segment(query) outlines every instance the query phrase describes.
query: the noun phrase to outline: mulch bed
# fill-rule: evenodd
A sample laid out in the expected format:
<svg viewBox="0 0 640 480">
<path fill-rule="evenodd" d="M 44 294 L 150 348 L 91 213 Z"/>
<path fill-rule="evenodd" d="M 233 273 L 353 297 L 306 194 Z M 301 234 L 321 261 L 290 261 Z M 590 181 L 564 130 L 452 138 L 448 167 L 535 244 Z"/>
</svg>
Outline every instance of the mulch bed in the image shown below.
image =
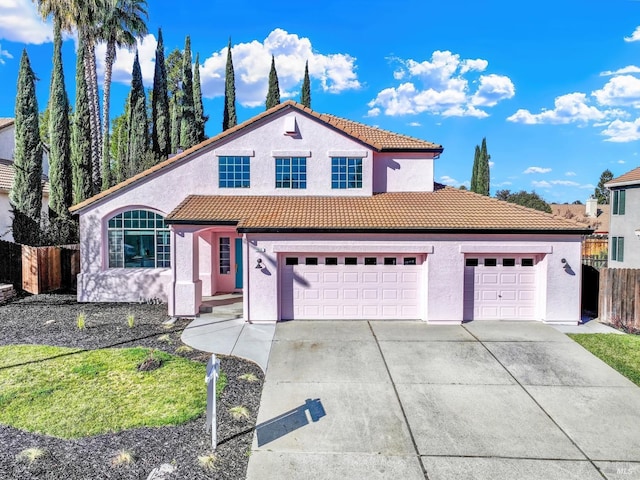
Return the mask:
<svg viewBox="0 0 640 480">
<path fill-rule="evenodd" d="M 0 479 L 146 479 L 153 469 L 165 463 L 173 465 L 176 469 L 166 479 L 245 479 L 264 376 L 260 368 L 254 363 L 234 357 L 221 356 L 221 369 L 228 376 L 228 383 L 218 402 L 218 446 L 216 450 L 215 470 L 208 470 L 200 465 L 198 457 L 211 454 L 211 435 L 206 433 L 204 416 L 181 426 L 135 429 L 74 440 L 64 440 L 44 435 L 26 432 L 0 424 Z M 180 320 L 168 329 L 162 322 L 167 321 L 166 305 L 124 304 L 78 304 L 73 295 L 37 295 L 21 298 L 0 306 L 0 345 L 15 344 L 37 344 L 94 349 L 111 347 L 120 348 L 139 346 L 149 347 L 205 363 L 211 355 L 196 350 L 176 353 L 176 349 L 181 346 L 180 335 L 190 321 Z M 31 463 L 18 457 L 22 450 L 33 447 L 43 449 L 46 455 Z M 228 408 L 240 405 L 247 407 L 252 415 L 248 419 L 234 420 L 228 412 Z M 121 451 L 131 452 L 135 460 L 128 464 L 115 465 L 112 460 Z M 76 322 L 81 311 L 86 314 L 86 329 L 78 330 Z M 252 383 L 237 378 L 244 373 L 252 373 L 260 380 Z M 130 329 L 126 321 L 129 314 L 135 315 L 135 326 Z"/>
</svg>

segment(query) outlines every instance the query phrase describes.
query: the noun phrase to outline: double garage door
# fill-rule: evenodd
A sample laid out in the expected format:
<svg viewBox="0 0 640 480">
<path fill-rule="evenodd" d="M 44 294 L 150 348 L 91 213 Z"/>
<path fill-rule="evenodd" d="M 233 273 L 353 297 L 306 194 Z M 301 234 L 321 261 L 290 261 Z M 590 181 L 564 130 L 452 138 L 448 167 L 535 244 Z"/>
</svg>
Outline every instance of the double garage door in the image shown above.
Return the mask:
<svg viewBox="0 0 640 480">
<path fill-rule="evenodd" d="M 536 308 L 537 300 L 536 256 L 518 255 L 508 255 L 506 256 L 486 256 L 482 257 L 466 256 L 465 262 L 464 320 L 532 320 L 539 319 Z"/>
<path fill-rule="evenodd" d="M 301 319 L 421 319 L 419 304 L 422 272 L 423 255 L 362 254 L 358 255 L 315 254 L 311 255 L 284 255 L 280 262 L 280 316 L 282 320 Z"/>
</svg>

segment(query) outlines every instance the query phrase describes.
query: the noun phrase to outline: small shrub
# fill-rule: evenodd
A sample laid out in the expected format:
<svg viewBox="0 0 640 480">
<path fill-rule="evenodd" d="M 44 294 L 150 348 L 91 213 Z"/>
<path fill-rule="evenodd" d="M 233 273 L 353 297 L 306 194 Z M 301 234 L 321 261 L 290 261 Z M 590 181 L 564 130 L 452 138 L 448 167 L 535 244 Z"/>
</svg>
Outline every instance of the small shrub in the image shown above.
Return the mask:
<svg viewBox="0 0 640 480">
<path fill-rule="evenodd" d="M 185 345 L 183 345 L 178 347 L 177 347 L 175 351 L 177 353 L 188 353 L 193 351 L 193 348 L 189 346 Z"/>
<path fill-rule="evenodd" d="M 206 455 L 198 457 L 198 462 L 200 466 L 204 469 L 208 471 L 214 471 L 216 468 L 216 462 L 217 458 L 214 452 Z"/>
<path fill-rule="evenodd" d="M 158 341 L 166 343 L 170 346 L 173 342 L 169 334 L 162 334 L 164 335 L 160 335 L 157 339 Z"/>
<path fill-rule="evenodd" d="M 77 328 L 80 330 L 84 330 L 86 325 L 86 316 L 84 312 L 82 312 L 78 314 L 77 321 Z"/>
<path fill-rule="evenodd" d="M 133 314 L 129 314 L 127 317 L 127 323 L 129 328 L 131 329 L 134 327 L 135 323 L 135 317 Z"/>
<path fill-rule="evenodd" d="M 133 453 L 125 450 L 121 450 L 115 457 L 113 457 L 111 462 L 113 466 L 129 465 L 135 461 L 135 457 Z"/>
<path fill-rule="evenodd" d="M 250 372 L 241 375 L 237 378 L 240 380 L 246 381 L 250 383 L 253 383 L 259 381 L 258 377 L 254 374 Z"/>
<path fill-rule="evenodd" d="M 30 464 L 34 463 L 37 460 L 45 456 L 46 452 L 45 450 L 37 447 L 28 448 L 23 450 L 17 455 L 17 459 L 21 461 L 25 461 Z"/>
<path fill-rule="evenodd" d="M 250 415 L 250 412 L 248 408 L 244 406 L 240 405 L 241 406 L 237 406 L 229 408 L 229 412 L 231 415 L 235 420 L 239 420 L 248 419 Z"/>
<path fill-rule="evenodd" d="M 151 371 L 159 368 L 162 364 L 162 359 L 154 356 L 154 351 L 152 348 L 149 352 L 149 354 L 145 360 L 137 366 L 138 371 Z"/>
</svg>

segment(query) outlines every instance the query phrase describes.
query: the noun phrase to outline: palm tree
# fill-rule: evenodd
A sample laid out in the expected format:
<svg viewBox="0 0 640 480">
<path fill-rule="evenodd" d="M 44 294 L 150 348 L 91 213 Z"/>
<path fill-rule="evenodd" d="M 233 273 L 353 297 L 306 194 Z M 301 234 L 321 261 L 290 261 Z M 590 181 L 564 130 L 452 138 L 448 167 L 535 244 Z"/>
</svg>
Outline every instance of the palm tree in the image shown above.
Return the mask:
<svg viewBox="0 0 640 480">
<path fill-rule="evenodd" d="M 146 0 L 116 0 L 115 4 L 110 5 L 106 10 L 100 26 L 98 38 L 106 43 L 105 68 L 103 87 L 103 113 L 102 154 L 103 169 L 110 164 L 109 132 L 110 120 L 109 116 L 110 110 L 110 91 L 113 65 L 116 59 L 116 48 L 131 47 L 136 44 L 136 38 L 146 35 L 148 31 L 143 17 L 148 17 Z"/>
</svg>

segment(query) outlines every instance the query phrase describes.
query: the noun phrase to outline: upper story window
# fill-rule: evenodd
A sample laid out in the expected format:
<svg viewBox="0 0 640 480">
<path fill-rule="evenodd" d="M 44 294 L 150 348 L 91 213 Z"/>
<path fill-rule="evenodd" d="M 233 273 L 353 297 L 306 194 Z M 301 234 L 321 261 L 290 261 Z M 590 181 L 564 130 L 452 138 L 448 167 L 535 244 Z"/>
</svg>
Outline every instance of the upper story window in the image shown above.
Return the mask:
<svg viewBox="0 0 640 480">
<path fill-rule="evenodd" d="M 276 188 L 306 189 L 307 179 L 306 158 L 302 157 L 293 157 L 289 158 L 276 158 L 275 183 Z"/>
<path fill-rule="evenodd" d="M 219 156 L 219 188 L 250 188 L 250 160 L 248 156 Z"/>
<path fill-rule="evenodd" d="M 624 215 L 625 213 L 626 190 L 613 190 L 612 193 L 613 199 L 612 210 L 612 214 L 617 215 Z"/>
<path fill-rule="evenodd" d="M 332 170 L 331 185 L 332 189 L 339 189 L 362 188 L 362 158 L 332 157 Z"/>
<path fill-rule="evenodd" d="M 108 240 L 109 268 L 165 268 L 170 267 L 170 234 L 163 217 L 155 212 L 144 210 L 129 210 L 114 216 L 108 222 Z"/>
</svg>

